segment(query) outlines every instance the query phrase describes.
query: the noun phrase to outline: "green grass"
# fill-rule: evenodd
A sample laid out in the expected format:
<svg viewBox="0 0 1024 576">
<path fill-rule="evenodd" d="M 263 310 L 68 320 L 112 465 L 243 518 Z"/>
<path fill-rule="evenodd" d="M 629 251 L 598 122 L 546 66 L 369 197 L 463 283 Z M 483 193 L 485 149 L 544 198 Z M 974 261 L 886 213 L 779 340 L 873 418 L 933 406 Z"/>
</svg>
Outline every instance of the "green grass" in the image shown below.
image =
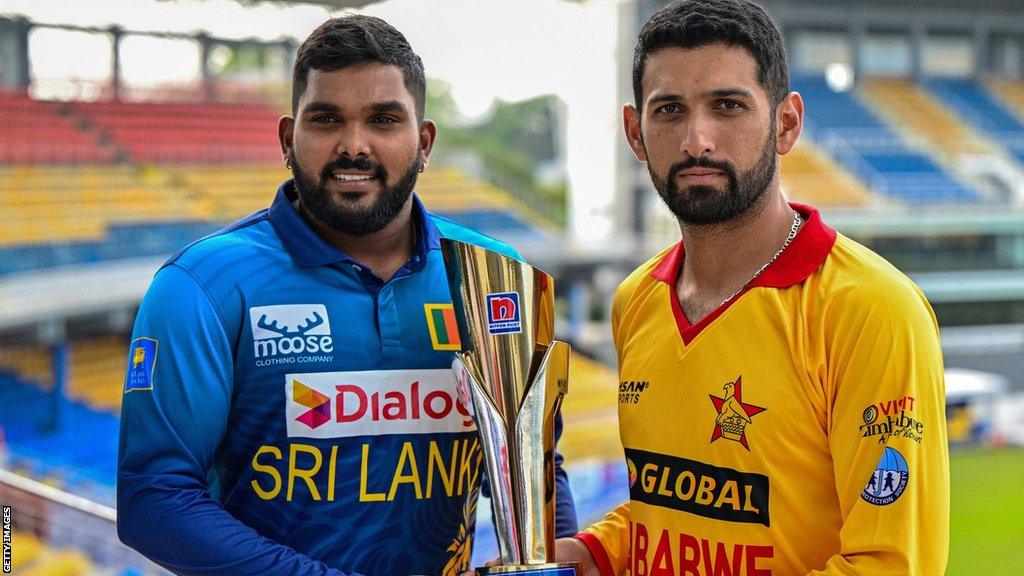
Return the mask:
<svg viewBox="0 0 1024 576">
<path fill-rule="evenodd" d="M 985 450 L 955 451 L 951 453 L 951 479 L 950 548 L 947 576 L 1004 575 L 1024 575 L 1024 450 L 1019 449 L 998 451 Z"/>
</svg>

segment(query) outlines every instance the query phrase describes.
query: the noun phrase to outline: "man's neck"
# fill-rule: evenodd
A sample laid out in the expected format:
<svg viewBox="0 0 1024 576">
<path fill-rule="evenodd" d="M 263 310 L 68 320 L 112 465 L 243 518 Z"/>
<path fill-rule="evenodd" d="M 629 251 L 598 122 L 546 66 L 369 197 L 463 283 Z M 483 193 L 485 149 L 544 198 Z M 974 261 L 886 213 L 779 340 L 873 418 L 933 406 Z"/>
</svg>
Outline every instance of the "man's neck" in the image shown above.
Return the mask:
<svg viewBox="0 0 1024 576">
<path fill-rule="evenodd" d="M 363 236 L 353 236 L 342 233 L 324 224 L 315 218 L 299 203 L 297 207 L 300 214 L 320 236 L 333 246 L 343 252 L 351 258 L 367 266 L 380 278 L 386 282 L 411 258 L 415 245 L 415 235 L 416 229 L 412 215 L 413 202 L 411 197 L 395 218 L 379 231 Z"/>
<path fill-rule="evenodd" d="M 748 284 L 762 267 L 774 257 L 785 242 L 793 227 L 794 213 L 780 192 L 768 191 L 764 201 L 752 207 L 747 213 L 731 221 L 709 225 L 680 224 L 685 252 L 680 274 L 676 284 L 676 293 L 684 312 L 691 323 L 695 324 Z"/>
</svg>

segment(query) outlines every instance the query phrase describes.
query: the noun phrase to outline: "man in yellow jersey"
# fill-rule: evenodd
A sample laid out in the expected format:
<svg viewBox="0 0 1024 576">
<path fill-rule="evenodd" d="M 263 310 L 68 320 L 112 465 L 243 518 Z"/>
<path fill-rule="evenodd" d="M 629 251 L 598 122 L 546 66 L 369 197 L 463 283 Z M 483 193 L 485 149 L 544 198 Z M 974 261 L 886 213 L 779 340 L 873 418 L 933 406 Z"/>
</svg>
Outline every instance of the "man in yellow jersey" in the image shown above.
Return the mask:
<svg viewBox="0 0 1024 576">
<path fill-rule="evenodd" d="M 575 537 L 557 541 L 558 560 L 581 560 L 584 575 L 681 576 L 942 575 L 947 561 L 949 488 L 942 361 L 935 317 L 919 288 L 882 258 L 828 227 L 814 207 L 787 202 L 779 184 L 778 157 L 792 150 L 801 132 L 804 102 L 790 89 L 781 33 L 763 9 L 745 0 L 677 0 L 651 16 L 641 31 L 633 65 L 635 105 L 624 108 L 625 134 L 638 159 L 646 163 L 656 190 L 680 222 L 682 241 L 650 259 L 623 282 L 614 299 L 612 320 L 620 371 L 619 422 L 629 475 L 630 500 Z"/>
</svg>

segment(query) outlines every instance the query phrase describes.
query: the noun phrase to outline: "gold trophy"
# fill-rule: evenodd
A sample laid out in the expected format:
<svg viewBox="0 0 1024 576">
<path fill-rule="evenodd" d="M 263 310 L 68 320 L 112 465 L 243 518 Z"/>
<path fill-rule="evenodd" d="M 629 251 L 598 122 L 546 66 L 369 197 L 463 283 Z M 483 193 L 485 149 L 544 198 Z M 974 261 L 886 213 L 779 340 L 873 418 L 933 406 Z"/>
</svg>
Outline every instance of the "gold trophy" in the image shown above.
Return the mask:
<svg viewBox="0 0 1024 576">
<path fill-rule="evenodd" d="M 442 238 L 442 249 L 462 345 L 453 362 L 460 398 L 472 414 L 479 431 L 491 493 L 501 565 L 477 569 L 482 574 L 523 574 L 531 576 L 576 576 L 576 564 L 553 562 L 555 531 L 554 418 L 567 388 L 570 345 L 553 339 L 554 309 L 554 286 L 551 276 L 518 260 L 466 243 Z"/>
</svg>

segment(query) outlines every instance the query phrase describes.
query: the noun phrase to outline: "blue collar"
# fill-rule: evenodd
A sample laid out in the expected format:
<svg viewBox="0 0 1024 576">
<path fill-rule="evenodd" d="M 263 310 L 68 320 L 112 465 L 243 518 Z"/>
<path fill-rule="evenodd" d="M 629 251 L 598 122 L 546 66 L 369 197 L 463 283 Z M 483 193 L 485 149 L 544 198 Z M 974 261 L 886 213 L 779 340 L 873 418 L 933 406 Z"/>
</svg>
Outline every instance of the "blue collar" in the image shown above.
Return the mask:
<svg viewBox="0 0 1024 576">
<path fill-rule="evenodd" d="M 297 211 L 292 203 L 297 197 L 293 180 L 288 180 L 281 185 L 268 212 L 268 219 L 282 240 L 285 247 L 296 262 L 304 266 L 323 266 L 336 263 L 361 264 L 327 242 L 315 232 Z M 405 265 L 414 272 L 418 272 L 426 265 L 427 253 L 431 250 L 440 249 L 440 233 L 418 196 L 413 194 L 412 217 L 417 226 L 418 235 L 413 250 L 413 258 Z"/>
</svg>

